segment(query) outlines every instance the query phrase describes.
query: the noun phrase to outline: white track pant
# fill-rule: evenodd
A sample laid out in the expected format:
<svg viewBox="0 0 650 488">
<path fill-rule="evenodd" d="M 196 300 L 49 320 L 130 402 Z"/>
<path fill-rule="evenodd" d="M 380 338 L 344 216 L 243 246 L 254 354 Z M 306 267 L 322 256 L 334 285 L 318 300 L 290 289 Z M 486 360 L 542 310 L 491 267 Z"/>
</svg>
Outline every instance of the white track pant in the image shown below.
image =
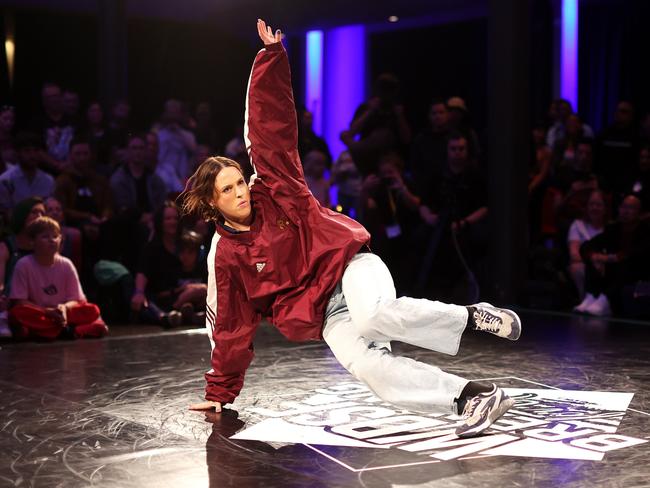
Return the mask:
<svg viewBox="0 0 650 488">
<path fill-rule="evenodd" d="M 436 367 L 407 358 L 393 355 L 390 351 L 390 341 L 394 340 L 451 355 L 457 354 L 461 337 L 467 323 L 468 313 L 466 307 L 427 300 L 407 297 L 396 298 L 396 292 L 389 270 L 379 257 L 370 253 L 359 253 L 351 260 L 344 273 L 342 280 L 333 293 L 327 306 L 323 336 L 336 358 L 351 374 L 364 383 L 381 399 L 406 409 L 422 412 L 456 412 L 455 399 L 459 397 L 468 380 L 445 372 Z"/>
</svg>

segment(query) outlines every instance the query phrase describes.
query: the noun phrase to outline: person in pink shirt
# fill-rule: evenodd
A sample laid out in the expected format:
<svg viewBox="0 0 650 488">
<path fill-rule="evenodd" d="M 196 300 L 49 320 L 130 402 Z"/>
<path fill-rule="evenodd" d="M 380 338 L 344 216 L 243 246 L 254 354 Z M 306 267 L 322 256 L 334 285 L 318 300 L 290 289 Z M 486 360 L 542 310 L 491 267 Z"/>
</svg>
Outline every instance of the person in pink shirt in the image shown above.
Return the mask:
<svg viewBox="0 0 650 488">
<path fill-rule="evenodd" d="M 103 337 L 109 330 L 101 318 L 99 308 L 94 304 L 88 303 L 81 286 L 77 272 L 72 262 L 58 253 L 61 243 L 61 228 L 56 221 L 48 217 L 39 217 L 27 226 L 27 234 L 33 242 L 33 254 L 25 256 L 18 261 L 14 270 L 11 283 L 9 319 L 14 332 L 14 337 L 23 338 L 55 339 L 67 333 L 76 338 L 87 337 Z"/>
</svg>

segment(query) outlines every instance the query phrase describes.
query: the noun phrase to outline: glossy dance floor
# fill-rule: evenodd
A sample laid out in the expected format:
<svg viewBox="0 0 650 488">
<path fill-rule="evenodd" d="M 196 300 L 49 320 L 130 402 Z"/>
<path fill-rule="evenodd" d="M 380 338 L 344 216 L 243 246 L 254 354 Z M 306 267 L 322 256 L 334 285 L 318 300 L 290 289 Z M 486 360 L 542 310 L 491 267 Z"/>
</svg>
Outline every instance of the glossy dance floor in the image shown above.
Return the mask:
<svg viewBox="0 0 650 488">
<path fill-rule="evenodd" d="M 235 404 L 221 414 L 189 412 L 186 405 L 202 398 L 204 371 L 209 368 L 209 343 L 202 330 L 162 332 L 115 327 L 112 337 L 104 340 L 34 344 L 2 344 L 0 352 L 0 486 L 57 487 L 312 487 L 609 486 L 650 487 L 650 324 L 635 324 L 523 312 L 524 334 L 516 344 L 481 333 L 467 333 L 456 358 L 400 345 L 395 350 L 469 378 L 493 378 L 518 399 L 513 411 L 480 440 L 458 442 L 452 434 L 455 416 L 408 413 L 379 402 L 340 367 L 323 343 L 289 344 L 268 327 L 261 328 L 256 341 L 256 357 L 248 373 L 244 390 Z"/>
</svg>

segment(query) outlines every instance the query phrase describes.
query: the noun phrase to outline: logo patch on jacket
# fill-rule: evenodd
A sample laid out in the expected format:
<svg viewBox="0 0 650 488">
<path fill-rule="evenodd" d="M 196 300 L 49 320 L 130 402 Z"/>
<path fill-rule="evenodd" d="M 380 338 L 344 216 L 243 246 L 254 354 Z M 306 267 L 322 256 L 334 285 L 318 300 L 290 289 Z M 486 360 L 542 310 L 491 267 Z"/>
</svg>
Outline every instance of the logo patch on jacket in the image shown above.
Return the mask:
<svg viewBox="0 0 650 488">
<path fill-rule="evenodd" d="M 265 262 L 259 262 L 261 263 L 256 263 L 256 268 L 258 273 L 262 271 L 264 268 L 266 264 Z"/>
<path fill-rule="evenodd" d="M 280 218 L 278 219 L 277 219 L 276 223 L 280 229 L 281 230 L 282 230 L 286 229 L 290 222 L 286 219 Z"/>
</svg>

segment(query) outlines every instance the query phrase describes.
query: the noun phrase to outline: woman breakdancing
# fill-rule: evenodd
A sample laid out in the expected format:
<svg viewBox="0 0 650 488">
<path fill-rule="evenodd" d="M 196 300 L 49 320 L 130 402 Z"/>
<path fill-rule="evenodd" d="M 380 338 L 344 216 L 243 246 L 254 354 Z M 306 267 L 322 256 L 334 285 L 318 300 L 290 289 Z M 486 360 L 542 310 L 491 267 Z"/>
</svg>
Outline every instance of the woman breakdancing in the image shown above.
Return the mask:
<svg viewBox="0 0 650 488">
<path fill-rule="evenodd" d="M 482 303 L 467 307 L 408 297 L 397 298 L 392 278 L 383 261 L 368 250 L 369 234 L 358 222 L 320 206 L 306 185 L 297 148 L 297 128 L 289 64 L 279 29 L 274 33 L 261 19 L 257 22 L 258 33 L 265 46 L 256 56 L 250 77 L 246 105 L 245 139 L 254 172 L 247 186 L 238 163 L 224 157 L 212 157 L 203 162 L 192 177 L 183 198 L 183 210 L 217 222 L 208 259 L 209 272 L 206 326 L 212 347 L 211 370 L 206 373 L 206 402 L 190 405 L 192 410 L 221 409 L 222 405 L 233 402 L 243 386 L 244 375 L 253 358 L 253 336 L 262 317 L 267 317 L 288 339 L 296 341 L 324 339 L 341 364 L 383 400 L 409 410 L 424 412 L 449 411 L 464 414 L 455 434 L 462 437 L 478 435 L 515 404 L 495 385 L 478 383 L 444 372 L 437 367 L 391 354 L 390 341 L 395 340 L 455 356 L 464 330 L 468 327 L 513 340 L 519 339 L 522 323 L 514 312 Z"/>
</svg>

